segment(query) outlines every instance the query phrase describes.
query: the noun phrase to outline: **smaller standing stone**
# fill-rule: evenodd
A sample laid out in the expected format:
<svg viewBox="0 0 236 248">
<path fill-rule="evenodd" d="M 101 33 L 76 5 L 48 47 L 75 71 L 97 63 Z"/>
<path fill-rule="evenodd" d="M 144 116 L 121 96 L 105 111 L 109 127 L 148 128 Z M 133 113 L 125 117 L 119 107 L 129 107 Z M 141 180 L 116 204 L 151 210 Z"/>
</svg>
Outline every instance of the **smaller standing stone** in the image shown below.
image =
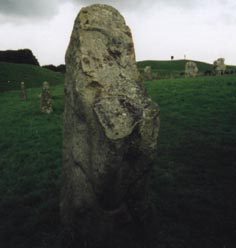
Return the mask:
<svg viewBox="0 0 236 248">
<path fill-rule="evenodd" d="M 216 75 L 222 75 L 224 74 L 226 69 L 225 60 L 224 58 L 219 58 L 215 61 L 214 61 L 213 65 L 213 69 Z"/>
<path fill-rule="evenodd" d="M 153 79 L 152 70 L 151 66 L 146 66 L 144 69 L 144 79 L 147 80 L 152 80 Z"/>
<path fill-rule="evenodd" d="M 198 72 L 198 68 L 196 63 L 191 61 L 188 61 L 185 65 L 185 76 L 188 77 L 196 77 Z"/>
<path fill-rule="evenodd" d="M 53 111 L 52 106 L 52 102 L 51 95 L 49 90 L 49 86 L 48 82 L 45 81 L 43 84 L 43 87 L 41 95 L 41 112 L 49 114 Z"/>
<path fill-rule="evenodd" d="M 26 91 L 25 90 L 25 86 L 24 82 L 21 82 L 20 85 L 20 98 L 22 101 L 26 101 L 27 99 Z"/>
</svg>

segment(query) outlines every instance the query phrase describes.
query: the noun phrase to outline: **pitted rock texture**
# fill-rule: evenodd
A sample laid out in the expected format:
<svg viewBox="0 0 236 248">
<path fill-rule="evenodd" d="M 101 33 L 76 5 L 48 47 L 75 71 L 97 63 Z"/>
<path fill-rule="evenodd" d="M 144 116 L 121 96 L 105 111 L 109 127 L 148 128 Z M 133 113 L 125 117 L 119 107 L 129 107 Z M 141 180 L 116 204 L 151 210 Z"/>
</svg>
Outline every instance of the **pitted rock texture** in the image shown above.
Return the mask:
<svg viewBox="0 0 236 248">
<path fill-rule="evenodd" d="M 45 81 L 43 84 L 43 87 L 40 99 L 41 99 L 40 104 L 41 112 L 49 114 L 53 111 L 52 104 L 52 98 L 49 90 L 49 86 L 48 82 Z"/>
<path fill-rule="evenodd" d="M 185 76 L 188 77 L 193 77 L 197 76 L 198 72 L 198 68 L 196 63 L 191 61 L 188 61 L 185 65 Z"/>
<path fill-rule="evenodd" d="M 150 193 L 150 178 L 152 171 L 153 160 L 156 155 L 156 147 L 159 128 L 159 107 L 147 97 L 136 66 L 134 47 L 131 32 L 124 19 L 115 8 L 105 5 L 97 4 L 82 8 L 75 22 L 66 56 L 65 102 L 64 121 L 63 168 L 63 182 L 61 202 L 61 215 L 65 230 L 64 241 L 68 247 L 111 247 L 115 248 L 122 247 L 147 247 L 149 234 L 148 228 L 153 219 L 152 204 Z"/>
</svg>

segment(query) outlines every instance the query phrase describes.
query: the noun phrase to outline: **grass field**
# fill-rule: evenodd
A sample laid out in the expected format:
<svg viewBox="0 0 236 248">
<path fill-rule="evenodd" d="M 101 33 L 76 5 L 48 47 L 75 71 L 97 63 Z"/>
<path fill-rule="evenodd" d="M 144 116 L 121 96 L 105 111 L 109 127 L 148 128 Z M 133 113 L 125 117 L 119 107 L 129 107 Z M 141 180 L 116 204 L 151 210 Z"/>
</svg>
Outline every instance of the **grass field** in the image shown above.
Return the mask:
<svg viewBox="0 0 236 248">
<path fill-rule="evenodd" d="M 155 170 L 155 180 L 153 186 L 155 190 L 155 200 L 158 216 L 158 224 L 157 237 L 160 248 L 236 248 L 236 179 L 236 80 L 236 76 L 223 76 L 221 77 L 203 77 L 183 79 L 170 79 L 146 82 L 145 85 L 153 100 L 159 103 L 161 111 L 161 128 Z M 40 113 L 38 95 L 42 88 L 27 88 L 28 101 L 20 101 L 18 91 L 11 91 L 0 93 L 0 175 L 0 248 L 34 248 L 57 247 L 55 244 L 60 234 L 59 208 L 60 176 L 62 148 L 63 85 L 59 84 L 51 87 L 54 112 L 49 115 Z"/>
<path fill-rule="evenodd" d="M 13 247 L 32 247 L 48 237 L 59 226 L 58 211 L 59 187 L 59 182 L 61 162 L 62 132 L 63 94 L 63 86 L 59 85 L 52 89 L 54 110 L 52 114 L 48 115 L 40 113 L 38 94 L 41 92 L 41 88 L 33 88 L 27 90 L 28 100 L 24 102 L 19 100 L 19 96 L 18 91 L 5 92 L 0 94 L 1 113 L 0 126 L 0 172 L 1 176 L 0 181 L 0 248 Z"/>
<path fill-rule="evenodd" d="M 231 248 L 236 247 L 236 214 L 235 210 L 236 202 L 236 128 L 236 77 L 225 76 L 223 77 L 205 77 L 194 79 L 163 80 L 146 83 L 148 91 L 154 100 L 160 104 L 161 110 L 161 130 L 157 157 L 155 186 L 156 192 L 156 201 L 160 222 L 159 233 L 160 247 L 178 247 Z"/>
<path fill-rule="evenodd" d="M 20 64 L 14 64 L 10 63 L 0 62 L 0 92 L 2 92 L 12 90 L 16 90 L 20 88 L 20 82 L 25 82 L 25 84 L 26 88 L 30 88 L 42 86 L 43 81 L 47 81 L 51 84 L 49 85 L 54 85 L 63 84 L 64 78 L 63 74 L 59 73 L 56 73 L 41 67 L 32 65 Z"/>
</svg>

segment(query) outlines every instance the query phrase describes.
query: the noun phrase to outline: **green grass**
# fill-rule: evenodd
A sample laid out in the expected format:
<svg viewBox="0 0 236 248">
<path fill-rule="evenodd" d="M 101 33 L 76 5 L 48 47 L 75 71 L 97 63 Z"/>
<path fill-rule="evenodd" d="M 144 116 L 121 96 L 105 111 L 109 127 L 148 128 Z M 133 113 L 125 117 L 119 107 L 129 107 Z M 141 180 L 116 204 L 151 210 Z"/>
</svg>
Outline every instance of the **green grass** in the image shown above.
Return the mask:
<svg viewBox="0 0 236 248">
<path fill-rule="evenodd" d="M 20 88 L 20 82 L 25 82 L 26 89 L 27 88 L 37 87 L 41 86 L 44 81 L 48 81 L 50 85 L 54 85 L 63 84 L 64 80 L 64 75 L 60 73 L 53 72 L 44 68 L 42 68 L 38 66 L 22 64 L 14 64 L 10 63 L 0 62 L 0 92 L 12 90 L 16 90 Z"/>
<path fill-rule="evenodd" d="M 0 126 L 0 172 L 1 176 L 0 181 L 0 247 L 6 248 L 9 247 L 35 247 L 34 245 L 42 242 L 42 239 L 46 239 L 53 231 L 59 227 L 58 205 L 59 199 L 59 193 L 62 141 L 62 124 L 63 102 L 63 86 L 57 86 L 50 89 L 53 96 L 54 112 L 49 115 L 40 113 L 38 95 L 41 91 L 41 88 L 27 89 L 28 101 L 20 101 L 18 91 L 5 92 L 0 94 L 1 113 Z"/>
<path fill-rule="evenodd" d="M 236 128 L 236 76 L 225 76 L 223 77 L 204 77 L 193 79 L 187 79 L 163 80 L 145 83 L 148 91 L 154 100 L 159 103 L 161 110 L 161 128 L 156 166 L 156 179 L 155 183 L 157 210 L 159 214 L 159 239 L 160 247 L 204 247 L 208 248 L 219 247 L 236 247 L 236 214 L 235 210 L 236 202 L 235 192 L 236 188 Z"/>
<path fill-rule="evenodd" d="M 224 76 L 220 77 L 206 77 L 158 80 L 144 83 L 153 100 L 159 103 L 161 111 L 161 128 L 155 170 L 155 179 L 154 184 L 158 221 L 157 239 L 159 244 L 158 248 L 224 248 L 236 248 L 236 199 L 235 195 L 236 187 L 236 128 L 236 76 Z M 0 93 L 0 127 L 0 243 L 0 247 L 7 248 L 36 248 L 54 247 L 60 233 L 59 207 L 60 179 L 62 159 L 62 139 L 63 85 L 51 86 L 54 112 L 49 115 L 40 113 L 38 95 L 42 88 L 27 88 L 28 101 L 20 101 L 18 91 L 11 91 Z"/>
</svg>

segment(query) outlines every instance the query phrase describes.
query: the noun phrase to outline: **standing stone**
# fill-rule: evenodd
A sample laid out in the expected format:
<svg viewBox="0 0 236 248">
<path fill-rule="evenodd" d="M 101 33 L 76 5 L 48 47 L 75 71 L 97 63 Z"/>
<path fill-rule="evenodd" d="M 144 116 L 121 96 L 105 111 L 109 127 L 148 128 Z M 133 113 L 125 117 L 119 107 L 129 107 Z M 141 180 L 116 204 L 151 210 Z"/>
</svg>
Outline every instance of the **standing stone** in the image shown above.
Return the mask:
<svg viewBox="0 0 236 248">
<path fill-rule="evenodd" d="M 131 248 L 147 247 L 149 236 L 155 229 L 151 225 L 153 218 L 150 184 L 150 178 L 153 166 L 153 160 L 156 155 L 156 146 L 159 127 L 159 107 L 147 97 L 136 66 L 134 47 L 131 32 L 124 19 L 116 9 L 106 5 L 96 4 L 82 9 L 75 21 L 74 27 L 66 56 L 65 103 L 64 120 L 63 167 L 63 183 L 61 201 L 61 216 L 64 229 L 63 247 L 122 248 Z"/>
<path fill-rule="evenodd" d="M 188 61 L 185 65 L 185 76 L 188 77 L 196 77 L 198 72 L 198 68 L 196 63 L 191 61 Z"/>
<path fill-rule="evenodd" d="M 224 74 L 226 69 L 225 60 L 224 58 L 219 58 L 215 61 L 214 61 L 213 65 L 213 69 L 216 75 L 222 75 Z"/>
<path fill-rule="evenodd" d="M 40 97 L 41 101 L 40 104 L 41 112 L 49 114 L 53 111 L 52 106 L 52 102 L 51 95 L 49 90 L 49 86 L 48 82 L 45 81 L 43 84 L 42 92 Z"/>
<path fill-rule="evenodd" d="M 25 91 L 25 86 L 24 82 L 21 82 L 20 85 L 20 98 L 22 101 L 26 101 L 27 100 L 26 89 Z"/>
<path fill-rule="evenodd" d="M 153 79 L 152 70 L 151 66 L 146 66 L 144 69 L 144 79 L 147 80 L 152 80 Z"/>
</svg>

